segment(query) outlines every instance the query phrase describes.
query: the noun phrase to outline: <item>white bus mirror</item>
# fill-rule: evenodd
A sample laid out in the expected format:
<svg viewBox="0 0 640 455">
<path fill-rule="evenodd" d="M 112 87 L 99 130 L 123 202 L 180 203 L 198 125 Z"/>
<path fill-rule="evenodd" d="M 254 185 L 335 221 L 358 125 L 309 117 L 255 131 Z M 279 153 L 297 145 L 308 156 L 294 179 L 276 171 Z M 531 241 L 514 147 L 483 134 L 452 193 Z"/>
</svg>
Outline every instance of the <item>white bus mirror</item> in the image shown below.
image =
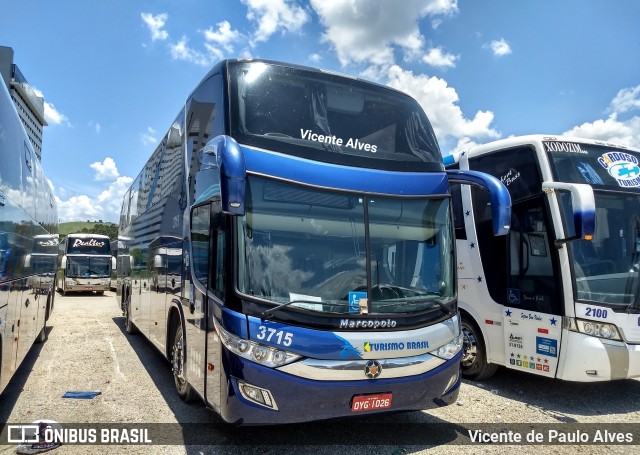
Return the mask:
<svg viewBox="0 0 640 455">
<path fill-rule="evenodd" d="M 67 259 L 66 255 L 62 257 L 61 262 L 61 267 L 62 269 L 66 269 L 67 265 Z"/>
<path fill-rule="evenodd" d="M 564 212 L 568 223 L 570 223 L 569 215 L 573 216 L 573 226 L 575 235 L 569 235 L 565 238 L 556 240 L 559 243 L 565 243 L 572 240 L 579 239 L 591 240 L 595 232 L 595 200 L 593 190 L 591 186 L 587 184 L 581 184 L 558 182 L 542 182 L 542 189 L 547 193 L 551 193 L 557 190 L 568 191 L 571 196 L 571 214 Z"/>
</svg>

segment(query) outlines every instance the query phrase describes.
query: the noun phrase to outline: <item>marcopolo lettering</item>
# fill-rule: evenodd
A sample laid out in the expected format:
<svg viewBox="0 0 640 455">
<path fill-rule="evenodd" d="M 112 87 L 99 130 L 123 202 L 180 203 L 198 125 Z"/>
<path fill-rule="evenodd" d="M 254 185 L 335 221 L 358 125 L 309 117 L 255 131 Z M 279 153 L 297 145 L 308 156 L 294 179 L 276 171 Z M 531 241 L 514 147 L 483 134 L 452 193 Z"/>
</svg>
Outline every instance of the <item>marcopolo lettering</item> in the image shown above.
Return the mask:
<svg viewBox="0 0 640 455">
<path fill-rule="evenodd" d="M 389 319 L 383 320 L 364 320 L 344 319 L 340 320 L 339 328 L 358 329 L 368 329 L 389 328 L 393 328 L 397 326 L 397 321 Z"/>
<path fill-rule="evenodd" d="M 73 247 L 102 247 L 106 244 L 105 243 L 104 241 L 99 241 L 95 239 L 91 239 L 87 241 L 84 241 L 80 239 L 75 239 L 74 244 L 73 242 Z"/>
<path fill-rule="evenodd" d="M 577 143 L 563 142 L 543 142 L 545 151 L 550 152 L 565 152 L 586 154 L 589 153 L 581 148 L 581 144 Z"/>
</svg>

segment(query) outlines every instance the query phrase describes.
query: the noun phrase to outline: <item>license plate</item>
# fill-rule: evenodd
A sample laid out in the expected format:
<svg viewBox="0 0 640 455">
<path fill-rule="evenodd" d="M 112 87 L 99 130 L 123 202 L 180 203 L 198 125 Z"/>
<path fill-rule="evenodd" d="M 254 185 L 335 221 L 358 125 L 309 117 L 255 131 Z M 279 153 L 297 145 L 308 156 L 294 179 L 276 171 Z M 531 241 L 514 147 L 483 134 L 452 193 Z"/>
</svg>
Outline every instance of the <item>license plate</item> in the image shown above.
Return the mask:
<svg viewBox="0 0 640 455">
<path fill-rule="evenodd" d="M 369 411 L 373 410 L 386 409 L 391 407 L 392 399 L 392 393 L 385 393 L 382 394 L 354 396 L 352 402 L 351 408 L 353 412 Z"/>
</svg>

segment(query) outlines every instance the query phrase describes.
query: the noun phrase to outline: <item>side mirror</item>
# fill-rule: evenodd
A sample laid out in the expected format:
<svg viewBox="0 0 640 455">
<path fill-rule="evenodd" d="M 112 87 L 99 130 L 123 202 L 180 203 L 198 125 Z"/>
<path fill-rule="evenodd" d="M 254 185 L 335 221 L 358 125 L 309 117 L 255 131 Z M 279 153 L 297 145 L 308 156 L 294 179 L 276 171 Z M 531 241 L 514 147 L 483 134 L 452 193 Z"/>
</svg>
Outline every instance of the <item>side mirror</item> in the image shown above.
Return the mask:
<svg viewBox="0 0 640 455">
<path fill-rule="evenodd" d="M 116 258 L 112 256 L 111 261 L 111 268 L 112 270 L 116 270 L 117 265 L 116 262 Z"/>
<path fill-rule="evenodd" d="M 62 257 L 61 262 L 61 267 L 62 269 L 66 269 L 67 267 L 67 259 L 66 255 Z"/>
<path fill-rule="evenodd" d="M 489 191 L 491 206 L 493 234 L 496 236 L 508 234 L 510 229 L 511 215 L 511 197 L 505 185 L 498 179 L 488 174 L 482 172 L 467 170 L 446 170 L 447 176 L 450 182 L 478 186 Z"/>
<path fill-rule="evenodd" d="M 579 239 L 591 240 L 595 232 L 595 200 L 593 190 L 591 186 L 586 184 L 581 184 L 557 182 L 542 182 L 542 189 L 547 193 L 552 193 L 557 190 L 568 191 L 571 196 L 570 201 L 571 211 L 566 210 L 568 204 L 562 204 L 562 208 L 565 209 L 565 214 L 567 218 L 567 223 L 571 221 L 570 215 L 573 220 L 573 226 L 568 226 L 568 228 L 573 227 L 575 235 L 570 235 L 555 242 L 560 243 L 565 243 L 572 240 Z"/>
</svg>

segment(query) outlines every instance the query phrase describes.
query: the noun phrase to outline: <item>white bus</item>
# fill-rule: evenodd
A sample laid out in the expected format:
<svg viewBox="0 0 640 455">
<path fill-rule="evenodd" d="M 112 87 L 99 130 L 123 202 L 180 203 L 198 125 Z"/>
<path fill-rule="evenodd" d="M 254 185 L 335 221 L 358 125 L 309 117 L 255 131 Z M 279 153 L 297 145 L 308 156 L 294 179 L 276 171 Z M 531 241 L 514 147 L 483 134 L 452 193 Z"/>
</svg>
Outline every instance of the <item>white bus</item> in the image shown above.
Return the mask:
<svg viewBox="0 0 640 455">
<path fill-rule="evenodd" d="M 111 271 L 115 267 L 116 259 L 111 253 L 111 243 L 108 236 L 97 234 L 79 233 L 75 234 L 68 234 L 66 238 L 60 242 L 58 263 L 59 267 L 57 286 L 61 293 L 95 291 L 100 295 L 110 289 Z"/>
<path fill-rule="evenodd" d="M 508 188 L 513 202 L 510 235 L 498 238 L 491 234 L 487 194 L 469 187 L 459 188 L 455 199 L 459 306 L 465 339 L 462 374 L 471 379 L 483 379 L 492 375 L 499 365 L 512 369 L 570 381 L 603 381 L 640 376 L 640 298 L 638 274 L 640 253 L 640 149 L 580 138 L 532 135 L 506 139 L 478 146 L 445 158 L 446 168 L 482 171 L 499 178 Z"/>
</svg>

